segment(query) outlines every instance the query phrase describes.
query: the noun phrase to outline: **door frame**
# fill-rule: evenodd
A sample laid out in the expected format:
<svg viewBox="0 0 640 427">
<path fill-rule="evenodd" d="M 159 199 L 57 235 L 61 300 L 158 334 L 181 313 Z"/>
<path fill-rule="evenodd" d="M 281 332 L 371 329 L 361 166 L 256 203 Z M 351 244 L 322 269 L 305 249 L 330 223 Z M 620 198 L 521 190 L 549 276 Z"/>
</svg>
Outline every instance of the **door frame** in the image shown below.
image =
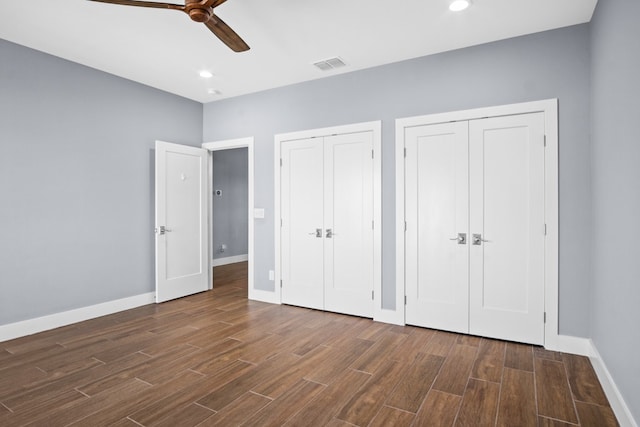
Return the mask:
<svg viewBox="0 0 640 427">
<path fill-rule="evenodd" d="M 281 143 L 287 141 L 310 138 L 322 137 L 340 134 L 367 132 L 372 132 L 373 136 L 374 163 L 373 178 L 373 200 L 374 234 L 373 287 L 374 291 L 373 306 L 373 317 L 376 321 L 382 308 L 382 241 L 381 190 L 382 186 L 381 167 L 381 136 L 382 126 L 381 121 L 366 122 L 278 134 L 274 135 L 274 249 L 275 265 L 274 302 L 281 303 L 281 205 Z"/>
<path fill-rule="evenodd" d="M 559 187 L 558 172 L 558 99 L 548 99 L 544 100 L 458 111 L 396 119 L 395 157 L 396 181 L 396 291 L 395 295 L 396 307 L 395 313 L 386 309 L 386 319 L 392 323 L 405 325 L 405 307 L 403 303 L 405 295 L 405 166 L 404 151 L 405 129 L 416 126 L 501 116 L 540 112 L 544 113 L 546 142 L 545 157 L 545 212 L 546 234 L 545 244 L 544 299 L 546 316 L 544 346 L 552 350 L 559 350 L 560 344 L 558 325 L 558 274 L 559 270 L 558 249 L 559 227 L 558 204 Z"/>
<path fill-rule="evenodd" d="M 201 147 L 208 151 L 208 171 L 209 175 L 207 197 L 208 209 L 208 218 L 209 230 L 213 230 L 213 169 L 212 165 L 213 161 L 213 152 L 239 148 L 247 148 L 248 177 L 248 209 L 247 213 L 248 225 L 248 298 L 253 300 L 252 295 L 254 291 L 254 136 L 234 139 L 203 143 Z M 209 231 L 206 237 L 208 241 L 209 255 L 208 257 L 209 267 L 208 271 L 209 277 L 208 289 L 212 289 L 212 275 L 213 261 L 211 256 L 214 252 L 213 247 L 212 235 Z"/>
</svg>

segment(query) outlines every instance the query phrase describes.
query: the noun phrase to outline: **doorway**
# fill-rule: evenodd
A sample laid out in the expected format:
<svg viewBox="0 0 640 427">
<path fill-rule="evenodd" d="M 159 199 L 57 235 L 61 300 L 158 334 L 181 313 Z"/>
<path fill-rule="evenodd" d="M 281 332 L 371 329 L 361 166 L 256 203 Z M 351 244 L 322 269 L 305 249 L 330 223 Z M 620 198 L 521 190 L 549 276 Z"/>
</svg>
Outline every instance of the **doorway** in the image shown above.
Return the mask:
<svg viewBox="0 0 640 427">
<path fill-rule="evenodd" d="M 238 263 L 246 263 L 248 259 L 248 199 L 248 173 L 247 148 L 243 147 L 211 152 L 212 162 L 212 185 L 211 189 L 212 221 L 210 229 L 211 239 L 211 264 L 214 269 L 212 287 L 216 286 L 217 276 L 216 271 L 220 273 L 228 269 L 218 267 L 227 266 Z"/>
<path fill-rule="evenodd" d="M 254 199 L 254 137 L 203 143 L 203 148 L 209 151 L 209 182 L 211 186 L 209 193 L 209 222 L 212 232 L 208 235 L 210 254 L 210 286 L 215 287 L 216 274 L 225 274 L 232 272 L 236 280 L 244 280 L 237 276 L 245 273 L 249 299 L 254 281 L 254 225 L 253 221 Z M 225 165 L 230 162 L 233 169 L 233 179 L 224 181 Z M 217 165 L 224 172 L 219 176 L 214 169 Z M 233 230 L 224 230 L 228 226 Z"/>
</svg>

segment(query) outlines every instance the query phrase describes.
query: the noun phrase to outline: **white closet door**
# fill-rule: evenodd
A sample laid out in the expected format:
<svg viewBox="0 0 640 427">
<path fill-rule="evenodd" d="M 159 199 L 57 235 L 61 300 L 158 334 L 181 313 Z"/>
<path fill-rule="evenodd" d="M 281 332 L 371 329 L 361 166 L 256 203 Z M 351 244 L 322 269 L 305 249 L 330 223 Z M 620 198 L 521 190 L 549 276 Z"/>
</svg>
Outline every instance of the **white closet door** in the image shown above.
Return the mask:
<svg viewBox="0 0 640 427">
<path fill-rule="evenodd" d="M 323 235 L 323 149 L 322 138 L 284 142 L 281 146 L 282 165 L 281 170 L 281 213 L 282 217 L 281 238 L 282 263 L 281 268 L 282 290 L 281 298 L 283 303 L 318 309 L 324 309 Z"/>
<path fill-rule="evenodd" d="M 471 121 L 469 126 L 470 142 L 470 233 L 470 334 L 543 345 L 544 336 L 544 118 L 542 113 L 527 114 Z M 483 241 L 473 240 L 476 233 Z"/>
<path fill-rule="evenodd" d="M 373 317 L 373 304 L 372 300 L 373 282 L 373 167 L 372 149 L 373 137 L 371 131 L 333 136 L 324 138 L 324 251 L 325 310 L 367 317 Z"/>
<path fill-rule="evenodd" d="M 469 244 L 458 241 L 458 233 L 468 233 L 468 122 L 451 123 L 421 126 L 408 129 L 405 135 L 406 158 L 405 163 L 405 207 L 407 227 L 406 234 L 406 323 L 420 326 L 468 333 L 468 288 Z"/>
</svg>

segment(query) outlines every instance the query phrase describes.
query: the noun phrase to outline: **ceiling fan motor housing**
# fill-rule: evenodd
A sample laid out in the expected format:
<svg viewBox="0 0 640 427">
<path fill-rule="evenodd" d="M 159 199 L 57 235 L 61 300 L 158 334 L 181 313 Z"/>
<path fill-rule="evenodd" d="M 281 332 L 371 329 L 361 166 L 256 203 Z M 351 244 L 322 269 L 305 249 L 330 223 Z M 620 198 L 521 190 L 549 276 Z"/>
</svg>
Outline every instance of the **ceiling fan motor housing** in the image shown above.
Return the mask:
<svg viewBox="0 0 640 427">
<path fill-rule="evenodd" d="M 211 17 L 213 13 L 213 9 L 210 7 L 203 7 L 200 1 L 196 0 L 185 0 L 185 10 L 188 14 L 191 19 L 196 22 L 207 22 Z"/>
</svg>

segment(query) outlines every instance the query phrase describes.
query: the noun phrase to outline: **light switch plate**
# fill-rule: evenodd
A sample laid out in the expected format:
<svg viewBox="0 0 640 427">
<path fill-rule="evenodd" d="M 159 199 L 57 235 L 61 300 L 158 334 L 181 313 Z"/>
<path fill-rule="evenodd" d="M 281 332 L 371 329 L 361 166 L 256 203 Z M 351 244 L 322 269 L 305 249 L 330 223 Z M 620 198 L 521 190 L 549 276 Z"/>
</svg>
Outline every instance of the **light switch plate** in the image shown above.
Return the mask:
<svg viewBox="0 0 640 427">
<path fill-rule="evenodd" d="M 263 219 L 265 216 L 265 209 L 263 208 L 254 208 L 254 218 L 259 219 Z"/>
</svg>

